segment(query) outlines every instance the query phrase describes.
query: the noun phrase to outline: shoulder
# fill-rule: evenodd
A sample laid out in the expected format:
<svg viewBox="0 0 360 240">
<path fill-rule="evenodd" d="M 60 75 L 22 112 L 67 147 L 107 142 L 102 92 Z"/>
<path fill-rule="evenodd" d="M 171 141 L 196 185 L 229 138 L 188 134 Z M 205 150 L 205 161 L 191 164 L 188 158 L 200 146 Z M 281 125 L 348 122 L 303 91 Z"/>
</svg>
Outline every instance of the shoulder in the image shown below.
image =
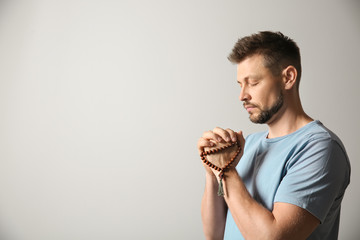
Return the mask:
<svg viewBox="0 0 360 240">
<path fill-rule="evenodd" d="M 336 141 L 341 142 L 341 140 L 337 137 L 338 136 L 322 124 L 319 120 L 316 120 L 310 123 L 306 126 L 304 128 L 303 134 L 307 136 L 308 138 L 313 140 L 316 139 L 327 139 Z"/>
<path fill-rule="evenodd" d="M 320 121 L 317 120 L 310 123 L 287 138 L 287 142 L 292 142 L 298 153 L 304 154 L 304 152 L 309 152 L 313 155 L 320 155 L 330 157 L 335 152 L 337 152 L 345 158 L 348 162 L 348 159 L 345 148 L 343 144 L 337 135 L 324 126 Z"/>
<path fill-rule="evenodd" d="M 349 184 L 350 178 L 350 163 L 344 146 L 338 136 L 327 128 L 319 121 L 315 121 L 298 136 L 299 143 L 295 146 L 290 158 L 285 167 L 287 172 L 296 172 L 315 177 L 319 179 L 323 178 L 327 181 L 339 181 L 344 188 Z"/>
<path fill-rule="evenodd" d="M 307 143 L 305 144 L 309 147 L 313 146 L 323 148 L 324 152 L 332 152 L 336 151 L 342 154 L 347 161 L 348 161 L 348 156 L 347 156 L 345 148 L 342 142 L 338 136 L 333 132 L 323 125 L 320 121 L 316 120 L 316 121 L 312 122 L 307 129 L 303 132 L 302 137 L 303 141 Z"/>
<path fill-rule="evenodd" d="M 287 145 L 292 147 L 292 151 L 301 151 L 306 150 L 313 147 L 320 147 L 324 150 L 324 153 L 330 150 L 336 146 L 340 150 L 346 155 L 345 148 L 338 136 L 327 128 L 326 128 L 320 121 L 316 120 L 309 123 L 303 127 L 292 133 L 283 137 L 276 139 L 270 140 L 268 141 L 277 142 Z M 328 149 L 323 149 L 324 147 L 328 147 Z"/>
</svg>

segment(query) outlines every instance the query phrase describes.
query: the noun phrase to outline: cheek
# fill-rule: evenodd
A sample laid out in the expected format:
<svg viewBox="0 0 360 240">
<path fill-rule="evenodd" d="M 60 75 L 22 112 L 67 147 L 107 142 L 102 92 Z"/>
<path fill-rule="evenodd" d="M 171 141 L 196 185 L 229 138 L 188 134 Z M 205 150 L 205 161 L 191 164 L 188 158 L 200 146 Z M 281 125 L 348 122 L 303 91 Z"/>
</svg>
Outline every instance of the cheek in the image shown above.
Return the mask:
<svg viewBox="0 0 360 240">
<path fill-rule="evenodd" d="M 266 90 L 261 92 L 261 94 L 257 94 L 257 96 L 256 100 L 254 99 L 257 103 L 262 109 L 271 107 L 277 100 L 279 96 L 280 93 L 278 88 L 269 89 L 269 88 Z"/>
</svg>

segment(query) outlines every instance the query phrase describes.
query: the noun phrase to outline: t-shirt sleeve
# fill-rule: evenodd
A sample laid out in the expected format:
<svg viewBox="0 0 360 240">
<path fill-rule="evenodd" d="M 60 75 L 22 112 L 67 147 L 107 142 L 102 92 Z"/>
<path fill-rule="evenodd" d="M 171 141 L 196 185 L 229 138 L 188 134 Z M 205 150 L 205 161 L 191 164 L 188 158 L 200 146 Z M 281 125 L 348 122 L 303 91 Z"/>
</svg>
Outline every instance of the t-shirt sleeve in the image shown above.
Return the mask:
<svg viewBox="0 0 360 240">
<path fill-rule="evenodd" d="M 349 172 L 347 157 L 340 145 L 334 139 L 317 139 L 315 140 L 309 140 L 301 148 L 286 164 L 283 177 L 281 181 L 275 196 L 274 202 L 284 202 L 296 205 L 310 212 L 322 222 L 323 222 L 333 204 L 336 199 L 341 199 L 348 184 Z"/>
</svg>

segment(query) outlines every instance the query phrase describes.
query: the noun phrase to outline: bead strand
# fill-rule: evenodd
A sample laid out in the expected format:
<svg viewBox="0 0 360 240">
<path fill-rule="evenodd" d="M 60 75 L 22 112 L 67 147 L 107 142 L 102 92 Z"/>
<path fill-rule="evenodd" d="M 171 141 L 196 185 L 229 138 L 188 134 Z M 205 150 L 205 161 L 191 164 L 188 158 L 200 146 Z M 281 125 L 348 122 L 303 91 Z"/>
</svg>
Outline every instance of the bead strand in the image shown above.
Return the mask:
<svg viewBox="0 0 360 240">
<path fill-rule="evenodd" d="M 234 161 L 240 152 L 242 150 L 237 142 L 235 142 L 228 145 L 206 151 L 201 152 L 200 156 L 203 162 L 208 166 L 218 171 L 222 172 L 230 168 L 230 166 Z M 230 160 L 223 168 L 219 167 L 207 160 L 206 156 L 209 155 L 214 154 L 231 147 L 233 146 L 235 145 L 238 147 L 236 152 L 235 154 Z"/>
<path fill-rule="evenodd" d="M 237 142 L 217 148 L 212 149 L 207 151 L 202 151 L 200 154 L 200 156 L 202 160 L 204 163 L 205 164 L 211 168 L 215 169 L 215 170 L 220 172 L 219 175 L 219 179 L 220 179 L 219 183 L 218 196 L 224 196 L 224 192 L 223 185 L 222 181 L 224 177 L 224 172 L 231 168 L 230 167 L 230 166 L 234 161 L 240 152 L 241 150 L 241 148 Z M 234 146 L 236 143 L 237 149 L 237 150 L 233 157 L 232 157 L 228 163 L 227 162 L 223 168 L 219 167 L 207 160 L 206 156 L 212 154 L 217 153 L 230 147 Z"/>
</svg>

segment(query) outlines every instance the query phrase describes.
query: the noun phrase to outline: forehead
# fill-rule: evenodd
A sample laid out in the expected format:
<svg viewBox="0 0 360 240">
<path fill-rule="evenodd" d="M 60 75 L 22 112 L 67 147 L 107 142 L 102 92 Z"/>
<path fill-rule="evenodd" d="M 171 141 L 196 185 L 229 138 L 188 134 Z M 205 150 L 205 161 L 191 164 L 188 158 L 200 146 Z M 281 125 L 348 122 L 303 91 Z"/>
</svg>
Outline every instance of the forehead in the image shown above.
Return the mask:
<svg viewBox="0 0 360 240">
<path fill-rule="evenodd" d="M 264 60 L 263 56 L 259 55 L 254 55 L 246 58 L 237 65 L 237 74 L 238 80 L 244 79 L 249 77 L 253 75 L 263 74 L 270 71 L 264 65 Z"/>
<path fill-rule="evenodd" d="M 265 67 L 264 63 L 265 63 L 264 57 L 261 55 L 254 55 L 246 58 L 237 65 L 237 81 L 239 82 L 245 80 L 254 79 L 273 78 L 274 76 L 270 69 L 266 67 Z"/>
</svg>

